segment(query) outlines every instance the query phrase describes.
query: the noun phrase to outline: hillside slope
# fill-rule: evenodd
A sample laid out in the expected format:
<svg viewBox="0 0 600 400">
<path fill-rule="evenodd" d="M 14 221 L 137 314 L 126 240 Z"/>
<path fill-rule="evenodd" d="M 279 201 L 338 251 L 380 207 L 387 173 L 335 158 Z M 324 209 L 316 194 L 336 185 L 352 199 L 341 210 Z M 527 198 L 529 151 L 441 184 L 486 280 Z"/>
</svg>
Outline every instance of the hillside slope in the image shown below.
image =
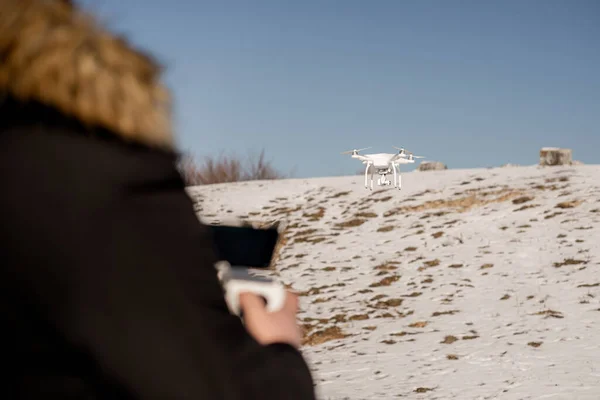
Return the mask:
<svg viewBox="0 0 600 400">
<path fill-rule="evenodd" d="M 389 399 L 393 398 L 462 399 L 600 399 L 600 166 L 542 167 L 523 167 L 403 173 L 403 190 L 376 187 L 372 193 L 364 189 L 361 176 L 240 183 L 189 188 L 191 196 L 198 200 L 198 216 L 209 222 L 219 219 L 248 218 L 253 221 L 285 220 L 290 224 L 273 274 L 301 294 L 301 317 L 307 334 L 303 350 L 312 368 L 321 399 Z"/>
</svg>

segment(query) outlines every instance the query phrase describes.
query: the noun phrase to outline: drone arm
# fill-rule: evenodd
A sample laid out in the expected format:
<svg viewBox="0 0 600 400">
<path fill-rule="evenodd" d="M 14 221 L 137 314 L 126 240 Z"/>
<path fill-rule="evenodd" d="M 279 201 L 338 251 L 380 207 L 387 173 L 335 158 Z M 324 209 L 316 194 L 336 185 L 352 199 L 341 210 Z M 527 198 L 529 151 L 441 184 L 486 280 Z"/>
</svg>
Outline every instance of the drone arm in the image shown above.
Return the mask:
<svg viewBox="0 0 600 400">
<path fill-rule="evenodd" d="M 352 155 L 352 158 L 355 158 L 359 160 L 364 162 L 369 160 L 369 158 L 364 156 L 358 155 Z"/>
<path fill-rule="evenodd" d="M 397 153 L 399 154 L 395 154 L 390 160 L 390 162 L 394 162 L 400 159 L 405 159 L 405 155 L 403 154 Z"/>
</svg>

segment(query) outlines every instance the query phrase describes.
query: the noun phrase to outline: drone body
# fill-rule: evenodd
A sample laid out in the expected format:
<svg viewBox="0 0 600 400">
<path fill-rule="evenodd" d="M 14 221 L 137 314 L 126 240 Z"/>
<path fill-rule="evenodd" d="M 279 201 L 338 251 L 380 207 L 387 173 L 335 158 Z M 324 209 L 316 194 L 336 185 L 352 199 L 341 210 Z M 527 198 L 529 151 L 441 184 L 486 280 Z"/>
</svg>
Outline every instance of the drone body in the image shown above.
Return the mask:
<svg viewBox="0 0 600 400">
<path fill-rule="evenodd" d="M 387 174 L 393 174 L 394 178 L 394 186 L 401 190 L 401 177 L 399 173 L 399 164 L 405 164 L 414 163 L 416 158 L 424 158 L 421 156 L 415 156 L 411 153 L 407 153 L 404 148 L 399 148 L 395 147 L 399 152 L 394 154 L 386 153 L 382 153 L 359 155 L 359 151 L 366 150 L 367 148 L 344 152 L 341 154 L 351 154 L 351 157 L 359 160 L 366 165 L 365 172 L 365 188 L 369 189 L 369 171 L 370 173 L 370 190 L 373 190 L 373 176 L 376 172 L 379 176 L 377 182 L 378 186 L 389 186 L 392 182 L 386 179 Z"/>
</svg>

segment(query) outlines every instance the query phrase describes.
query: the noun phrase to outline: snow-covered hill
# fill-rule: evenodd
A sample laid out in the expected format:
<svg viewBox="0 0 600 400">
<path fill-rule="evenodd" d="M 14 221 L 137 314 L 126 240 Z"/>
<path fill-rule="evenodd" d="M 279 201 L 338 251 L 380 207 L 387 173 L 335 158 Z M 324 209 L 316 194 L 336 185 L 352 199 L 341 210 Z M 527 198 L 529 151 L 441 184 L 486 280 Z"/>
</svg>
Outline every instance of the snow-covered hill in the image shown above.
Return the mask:
<svg viewBox="0 0 600 400">
<path fill-rule="evenodd" d="M 207 221 L 241 218 L 257 221 L 287 220 L 289 227 L 273 273 L 301 295 L 301 319 L 307 335 L 303 350 L 314 373 L 321 399 L 593 399 L 600 399 L 600 165 L 564 167 L 520 167 L 403 173 L 403 190 L 376 187 L 373 192 L 364 189 L 362 176 L 238 183 L 190 188 L 190 195 L 198 200 L 199 217 Z"/>
</svg>

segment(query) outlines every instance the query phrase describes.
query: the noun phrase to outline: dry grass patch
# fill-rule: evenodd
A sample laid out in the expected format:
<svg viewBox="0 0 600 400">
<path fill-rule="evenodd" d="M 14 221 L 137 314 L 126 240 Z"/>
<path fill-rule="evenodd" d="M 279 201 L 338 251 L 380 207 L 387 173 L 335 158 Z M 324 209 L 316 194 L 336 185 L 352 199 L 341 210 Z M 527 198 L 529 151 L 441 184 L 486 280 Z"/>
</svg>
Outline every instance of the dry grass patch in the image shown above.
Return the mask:
<svg viewBox="0 0 600 400">
<path fill-rule="evenodd" d="M 534 341 L 530 342 L 529 341 L 528 346 L 530 346 L 536 348 L 540 347 L 543 343 L 544 342 L 532 342 Z"/>
<path fill-rule="evenodd" d="M 382 197 L 378 197 L 379 195 L 387 193 L 384 191 L 379 191 L 374 193 L 370 197 L 363 199 L 362 202 L 363 204 L 368 203 L 386 202 L 392 199 L 394 197 L 389 195 Z"/>
<path fill-rule="evenodd" d="M 427 269 L 439 266 L 440 265 L 440 261 L 439 259 L 435 259 L 433 260 L 425 261 L 423 266 L 417 268 L 417 271 L 421 272 Z"/>
<path fill-rule="evenodd" d="M 384 226 L 377 229 L 377 232 L 387 232 L 392 231 L 395 227 L 392 225 L 387 225 L 389 226 Z"/>
<path fill-rule="evenodd" d="M 374 267 L 375 270 L 390 271 L 396 270 L 398 267 L 389 263 L 384 263 Z"/>
<path fill-rule="evenodd" d="M 398 317 L 401 318 L 405 318 L 409 316 L 414 314 L 414 310 L 411 310 L 404 313 L 402 312 L 396 311 Z"/>
<path fill-rule="evenodd" d="M 531 196 L 522 196 L 512 200 L 512 203 L 516 205 L 525 203 L 533 200 L 535 198 Z"/>
<path fill-rule="evenodd" d="M 408 332 L 402 331 L 400 332 L 392 333 L 389 335 L 397 337 L 403 337 L 409 335 L 414 335 L 423 334 L 420 332 Z"/>
<path fill-rule="evenodd" d="M 555 212 L 550 214 L 549 214 L 544 217 L 544 219 L 550 219 L 563 214 L 563 212 Z"/>
<path fill-rule="evenodd" d="M 323 207 L 318 207 L 317 211 L 313 213 L 304 213 L 303 216 L 305 218 L 309 221 L 313 222 L 318 221 L 324 217 L 325 213 L 325 208 Z"/>
<path fill-rule="evenodd" d="M 302 297 L 307 296 L 313 295 L 322 294 L 322 290 L 327 289 L 334 287 L 341 287 L 345 286 L 345 283 L 340 282 L 332 285 L 325 285 L 318 287 L 314 287 L 307 290 L 306 291 L 298 292 L 297 295 Z"/>
<path fill-rule="evenodd" d="M 444 225 L 453 225 L 461 221 L 457 219 L 455 219 L 444 223 Z"/>
<path fill-rule="evenodd" d="M 514 210 L 513 210 L 514 212 L 523 211 L 532 208 L 538 207 L 541 205 L 537 204 L 532 204 L 528 205 L 525 205 Z"/>
<path fill-rule="evenodd" d="M 375 202 L 386 202 L 392 199 L 394 197 L 390 196 L 386 196 L 379 199 L 375 198 L 372 200 Z"/>
<path fill-rule="evenodd" d="M 394 282 L 398 281 L 401 277 L 398 275 L 393 275 L 384 278 L 377 282 L 370 284 L 369 287 L 376 287 L 389 286 Z"/>
<path fill-rule="evenodd" d="M 459 359 L 458 355 L 454 354 L 449 354 L 445 357 L 449 360 L 457 360 Z"/>
<path fill-rule="evenodd" d="M 356 213 L 355 216 L 357 218 L 376 218 L 377 216 L 377 214 L 372 212 L 358 212 L 360 213 Z"/>
<path fill-rule="evenodd" d="M 600 285 L 600 283 L 596 283 L 592 284 L 581 284 L 576 287 L 578 288 L 582 288 L 599 287 Z"/>
<path fill-rule="evenodd" d="M 330 341 L 334 340 L 341 339 L 351 336 L 350 334 L 345 334 L 338 326 L 332 326 L 315 332 L 307 335 L 303 338 L 302 344 L 310 346 L 321 344 Z"/>
<path fill-rule="evenodd" d="M 453 315 L 460 312 L 459 310 L 450 310 L 446 311 L 436 312 L 432 313 L 432 317 L 436 317 L 446 315 Z"/>
<path fill-rule="evenodd" d="M 561 177 L 555 178 L 549 178 L 545 179 L 545 183 L 563 182 L 565 182 L 569 181 L 569 177 L 565 176 Z"/>
<path fill-rule="evenodd" d="M 319 237 L 301 237 L 294 239 L 293 243 L 310 243 L 314 244 L 323 242 L 329 238 L 327 237 L 321 236 Z"/>
<path fill-rule="evenodd" d="M 357 315 L 353 315 L 348 318 L 349 321 L 358 321 L 367 320 L 370 318 L 368 314 L 355 314 Z"/>
<path fill-rule="evenodd" d="M 555 208 L 564 209 L 573 208 L 577 206 L 583 202 L 580 200 L 570 200 L 572 201 L 567 201 L 558 203 L 555 207 Z"/>
<path fill-rule="evenodd" d="M 370 308 L 379 309 L 386 309 L 392 307 L 398 307 L 402 305 L 403 301 L 403 299 L 395 298 L 390 299 L 377 301 L 375 304 L 370 304 L 369 306 Z"/>
<path fill-rule="evenodd" d="M 441 237 L 444 233 L 443 231 L 440 231 L 433 233 L 431 236 L 436 239 Z"/>
<path fill-rule="evenodd" d="M 377 326 L 365 326 L 367 327 L 363 327 L 362 329 L 370 331 L 373 331 L 377 329 Z"/>
<path fill-rule="evenodd" d="M 432 388 L 423 387 L 419 387 L 414 390 L 415 393 L 426 393 L 435 390 Z"/>
<path fill-rule="evenodd" d="M 315 304 L 324 303 L 329 301 L 335 299 L 335 296 L 330 296 L 332 297 L 324 298 L 318 298 L 311 302 L 313 303 L 311 304 Z"/>
<path fill-rule="evenodd" d="M 354 218 L 355 219 L 347 220 L 347 221 L 335 224 L 336 228 L 346 228 L 355 227 L 359 226 L 363 224 L 367 221 L 366 219 Z"/>
<path fill-rule="evenodd" d="M 543 191 L 547 190 L 554 191 L 559 189 L 560 188 L 556 185 L 549 185 L 537 184 L 539 185 L 534 185 L 533 188 L 539 190 Z"/>
<path fill-rule="evenodd" d="M 301 206 L 297 206 L 295 207 L 280 207 L 274 208 L 270 210 L 269 214 L 271 217 L 275 217 L 288 216 L 293 213 L 301 210 Z"/>
<path fill-rule="evenodd" d="M 587 261 L 569 258 L 567 259 L 565 259 L 561 262 L 557 262 L 553 263 L 553 265 L 555 268 L 559 268 L 566 265 L 572 265 L 587 264 Z"/>
<path fill-rule="evenodd" d="M 433 259 L 435 260 L 425 261 L 424 264 L 425 266 L 430 267 L 434 267 L 440 265 L 440 260 L 438 259 Z"/>
<path fill-rule="evenodd" d="M 385 312 L 385 313 L 378 315 L 377 315 L 373 318 L 379 318 L 377 319 L 386 318 L 394 318 L 394 315 L 388 312 Z"/>
<path fill-rule="evenodd" d="M 444 340 L 439 343 L 443 344 L 451 344 L 459 340 L 458 338 L 452 335 L 448 335 L 446 336 L 445 336 Z"/>
<path fill-rule="evenodd" d="M 338 198 L 340 197 L 349 195 L 352 192 L 350 191 L 343 191 L 345 192 L 340 192 L 331 196 L 328 197 L 328 199 L 333 199 Z"/>
<path fill-rule="evenodd" d="M 485 263 L 487 264 L 483 264 L 480 268 L 481 269 L 488 269 L 493 267 L 494 265 L 490 263 Z"/>
<path fill-rule="evenodd" d="M 304 229 L 306 230 L 302 230 L 295 233 L 292 237 L 297 238 L 295 237 L 306 236 L 316 233 L 319 230 L 315 229 Z"/>
<path fill-rule="evenodd" d="M 552 310 L 545 310 L 538 312 L 531 315 L 543 315 L 544 317 L 544 319 L 551 318 L 555 318 L 560 319 L 564 318 L 563 314 L 560 312 Z"/>
<path fill-rule="evenodd" d="M 283 249 L 288 243 L 289 239 L 290 228 L 288 226 L 279 236 L 275 246 L 269 267 L 270 270 L 275 270 L 277 265 L 281 258 L 281 254 Z"/>
<path fill-rule="evenodd" d="M 494 203 L 504 202 L 523 195 L 522 190 L 516 190 L 504 188 L 494 191 L 480 192 L 476 192 L 470 195 L 456 199 L 441 199 L 429 201 L 419 205 L 399 207 L 389 211 L 384 214 L 385 217 L 410 212 L 424 211 L 443 208 L 452 209 L 457 212 L 465 212 L 472 208 Z"/>
<path fill-rule="evenodd" d="M 426 190 L 413 195 L 413 197 L 420 197 L 426 194 L 433 193 L 435 192 L 429 189 Z"/>
<path fill-rule="evenodd" d="M 427 326 L 428 322 L 426 321 L 420 321 L 407 325 L 411 328 L 423 328 Z"/>
<path fill-rule="evenodd" d="M 385 295 L 386 294 L 380 294 L 378 295 L 377 295 L 371 298 L 370 301 L 373 301 L 378 300 L 389 296 Z"/>
</svg>

